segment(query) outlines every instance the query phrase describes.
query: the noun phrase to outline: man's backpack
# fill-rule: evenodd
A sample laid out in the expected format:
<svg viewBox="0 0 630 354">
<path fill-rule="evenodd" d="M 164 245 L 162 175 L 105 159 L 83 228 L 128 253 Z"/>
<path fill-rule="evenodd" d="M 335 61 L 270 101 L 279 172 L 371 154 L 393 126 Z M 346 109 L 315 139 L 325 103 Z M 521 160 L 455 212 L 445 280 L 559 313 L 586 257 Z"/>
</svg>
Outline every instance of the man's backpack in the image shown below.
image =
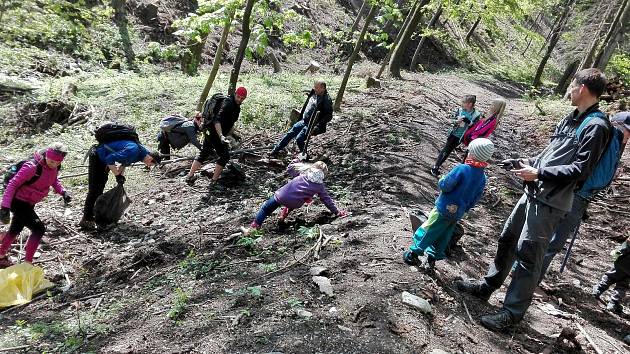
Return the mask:
<svg viewBox="0 0 630 354">
<path fill-rule="evenodd" d="M 216 93 L 206 100 L 203 107 L 202 113 L 203 123 L 203 127 L 207 128 L 214 119 L 220 108 L 222 103 L 227 97 L 221 93 Z"/>
<path fill-rule="evenodd" d="M 171 115 L 164 117 L 160 123 L 160 128 L 163 132 L 168 133 L 172 131 L 172 129 L 173 129 L 181 125 L 187 121 L 188 120 L 184 117 L 179 115 Z"/>
<path fill-rule="evenodd" d="M 607 187 L 611 184 L 613 180 L 620 161 L 621 147 L 620 143 L 621 139 L 619 135 L 622 134 L 618 129 L 611 127 L 611 136 L 605 149 L 591 174 L 582 185 L 580 189 L 577 193 L 582 196 L 588 198 L 594 193 Z M 583 121 L 577 129 L 575 135 L 579 137 L 583 129 L 592 118 L 608 119 L 602 112 L 594 112 L 585 117 Z"/>
<path fill-rule="evenodd" d="M 36 168 L 36 174 L 24 184 L 28 185 L 33 184 L 41 177 L 43 168 L 42 165 L 33 159 L 26 159 L 18 162 L 8 167 L 4 175 L 3 180 L 3 186 L 5 189 L 10 182 L 17 174 L 26 162 L 31 161 L 35 162 Z"/>
<path fill-rule="evenodd" d="M 115 123 L 109 122 L 102 125 L 96 129 L 95 133 L 95 137 L 99 144 L 109 143 L 115 141 L 126 140 L 133 141 L 139 143 L 139 138 L 138 134 L 136 130 L 133 126 L 121 123 Z"/>
</svg>

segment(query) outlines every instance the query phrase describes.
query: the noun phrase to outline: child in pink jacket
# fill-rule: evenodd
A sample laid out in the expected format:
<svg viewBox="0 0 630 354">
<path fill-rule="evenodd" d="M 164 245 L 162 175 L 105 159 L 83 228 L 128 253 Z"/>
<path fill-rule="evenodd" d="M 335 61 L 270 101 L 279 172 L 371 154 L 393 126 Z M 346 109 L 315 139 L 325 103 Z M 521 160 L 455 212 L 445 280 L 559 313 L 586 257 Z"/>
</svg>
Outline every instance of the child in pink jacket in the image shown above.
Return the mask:
<svg viewBox="0 0 630 354">
<path fill-rule="evenodd" d="M 324 184 L 324 179 L 328 171 L 326 164 L 321 161 L 316 162 L 312 164 L 299 163 L 295 161 L 288 166 L 288 172 L 290 176 L 294 178 L 274 193 L 262 206 L 249 228 L 242 228 L 244 234 L 249 234 L 254 230 L 259 229 L 266 218 L 278 208 L 283 206 L 278 219 L 283 220 L 287 217 L 291 210 L 299 208 L 306 203 L 310 203 L 316 194 L 331 212 L 338 217 L 345 217 L 348 212 L 338 209 L 329 194 Z"/>
<path fill-rule="evenodd" d="M 45 232 L 45 226 L 34 210 L 35 205 L 48 195 L 51 185 L 56 193 L 62 195 L 65 203 L 69 203 L 71 199 L 70 195 L 65 191 L 58 178 L 58 171 L 67 151 L 63 144 L 54 143 L 42 152 L 36 152 L 31 160 L 25 162 L 19 170 L 10 180 L 5 189 L 0 208 L 0 220 L 5 224 L 10 223 L 9 229 L 1 240 L 0 247 L 0 268 L 5 268 L 12 265 L 7 255 L 9 248 L 25 226 L 32 231 L 25 245 L 25 262 L 32 263 L 34 254 Z M 14 215 L 11 220 L 11 211 Z"/>
</svg>

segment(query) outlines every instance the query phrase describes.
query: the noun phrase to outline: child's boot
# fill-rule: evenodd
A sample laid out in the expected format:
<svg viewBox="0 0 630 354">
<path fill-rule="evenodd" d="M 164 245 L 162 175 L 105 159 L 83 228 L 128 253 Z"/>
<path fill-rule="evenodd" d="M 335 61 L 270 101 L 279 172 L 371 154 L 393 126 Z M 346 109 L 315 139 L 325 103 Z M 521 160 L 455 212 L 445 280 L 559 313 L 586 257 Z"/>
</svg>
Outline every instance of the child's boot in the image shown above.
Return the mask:
<svg viewBox="0 0 630 354">
<path fill-rule="evenodd" d="M 421 264 L 421 262 L 417 255 L 414 252 L 410 251 L 406 251 L 403 255 L 403 261 L 407 264 L 411 266 L 417 266 Z"/>
<path fill-rule="evenodd" d="M 433 271 L 435 268 L 436 259 L 430 255 L 427 255 L 426 262 L 424 265 L 424 269 L 428 271 Z"/>
<path fill-rule="evenodd" d="M 257 221 L 253 221 L 250 225 L 250 227 L 241 227 L 241 232 L 242 232 L 244 236 L 248 236 L 252 234 L 254 232 L 260 229 L 260 225 L 255 222 Z"/>
<path fill-rule="evenodd" d="M 287 207 L 284 207 L 280 210 L 278 218 L 280 220 L 278 221 L 284 222 L 288 215 L 289 215 L 290 211 L 291 210 Z"/>
<path fill-rule="evenodd" d="M 619 303 L 621 302 L 611 299 L 608 303 L 606 309 L 609 311 L 619 315 L 623 314 L 623 306 Z"/>
</svg>

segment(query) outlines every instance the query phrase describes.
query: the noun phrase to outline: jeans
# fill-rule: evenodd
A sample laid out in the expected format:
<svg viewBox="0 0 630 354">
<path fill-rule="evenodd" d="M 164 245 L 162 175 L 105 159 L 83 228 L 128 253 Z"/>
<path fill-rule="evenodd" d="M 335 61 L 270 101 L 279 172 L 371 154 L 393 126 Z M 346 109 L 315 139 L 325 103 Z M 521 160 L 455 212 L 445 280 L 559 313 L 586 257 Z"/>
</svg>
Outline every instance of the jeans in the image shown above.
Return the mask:
<svg viewBox="0 0 630 354">
<path fill-rule="evenodd" d="M 288 145 L 291 140 L 295 138 L 297 144 L 300 152 L 304 151 L 305 144 L 308 132 L 308 127 L 302 119 L 292 126 L 282 139 L 276 145 L 273 150 L 277 152 L 283 149 Z"/>
<path fill-rule="evenodd" d="M 272 196 L 264 203 L 263 204 L 260 209 L 256 216 L 255 221 L 257 225 L 261 226 L 267 217 L 272 213 L 279 207 L 281 206 L 281 204 L 277 202 L 274 196 Z"/>
<path fill-rule="evenodd" d="M 506 222 L 502 233 L 498 241 L 498 247 L 496 255 L 484 280 L 487 286 L 494 290 L 498 289 L 506 279 L 515 260 L 517 264 L 505 297 L 503 308 L 511 313 L 515 321 L 520 321 L 531 303 L 534 291 L 540 277 L 543 259 L 553 233 L 566 212 L 559 209 L 553 208 L 523 194 Z"/>
<path fill-rule="evenodd" d="M 573 202 L 572 209 L 559 223 L 552 237 L 548 248 L 544 256 L 539 283 L 542 281 L 554 256 L 562 250 L 567 241 L 570 236 L 574 235 L 579 228 L 584 214 L 589 205 L 589 201 L 575 194 Z"/>
</svg>

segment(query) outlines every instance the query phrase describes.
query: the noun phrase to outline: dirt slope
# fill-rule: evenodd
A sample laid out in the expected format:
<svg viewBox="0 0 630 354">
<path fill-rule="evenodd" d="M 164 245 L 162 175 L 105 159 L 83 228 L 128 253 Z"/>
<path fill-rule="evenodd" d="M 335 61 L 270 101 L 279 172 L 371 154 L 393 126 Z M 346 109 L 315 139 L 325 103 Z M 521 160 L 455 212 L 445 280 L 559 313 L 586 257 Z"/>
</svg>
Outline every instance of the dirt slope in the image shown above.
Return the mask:
<svg viewBox="0 0 630 354">
<path fill-rule="evenodd" d="M 465 221 L 466 234 L 452 258 L 437 264 L 437 274 L 429 275 L 401 263 L 401 252 L 409 245 L 411 234 L 405 208 L 419 207 L 429 211 L 436 195 L 436 180 L 427 173 L 447 134 L 446 118 L 464 93 L 477 95 L 480 109 L 485 109 L 492 98 L 502 95 L 508 99 L 508 109 L 495 137 L 499 150 L 497 160 L 515 153 L 524 157 L 538 152 L 559 116 L 538 117 L 532 103 L 519 99 L 518 89 L 495 82 L 470 81 L 453 74 L 418 74 L 403 81 L 387 81 L 384 89 L 349 93 L 343 113 L 330 125 L 329 133 L 313 140 L 312 153 L 330 164 L 331 175 L 327 184 L 340 205 L 353 213 L 346 219 L 332 219 L 320 202 L 291 214 L 286 227 L 280 230 L 274 214 L 264 226 L 264 235 L 256 241 L 230 235 L 249 222 L 261 203 L 288 179 L 282 168 L 262 164 L 255 153 L 244 156 L 240 162 L 248 177 L 243 183 L 206 194 L 207 181 L 201 180 L 194 189 L 156 172 L 131 171 L 127 184 L 134 201 L 127 220 L 106 234 L 84 234 L 56 222 L 64 211 L 50 197 L 42 216 L 52 227 L 39 260 L 48 275 L 63 285 L 57 253 L 74 284 L 67 293 L 3 313 L 0 329 L 14 332 L 16 320 L 27 319 L 31 323 L 79 323 L 80 351 L 157 353 L 168 352 L 253 353 L 420 353 L 438 349 L 456 353 L 541 352 L 571 320 L 546 314 L 540 307 L 551 303 L 583 325 L 599 348 L 609 353 L 629 350 L 620 340 L 630 332 L 629 320 L 608 313 L 587 293 L 610 264 L 609 252 L 616 244 L 612 239 L 626 235 L 630 222 L 623 220 L 617 206 L 611 213 L 596 205 L 582 232 L 566 272 L 558 277 L 558 260 L 546 282 L 548 293 L 536 297 L 523 323 L 512 334 L 496 334 L 483 329 L 477 321 L 478 316 L 499 308 L 505 289 L 496 292 L 488 306 L 454 291 L 454 279 L 484 275 L 496 249 L 496 239 L 519 193 L 519 184 L 494 165 L 488 169 L 489 185 L 481 204 Z M 64 334 L 43 336 L 27 352 L 63 351 L 73 327 Z M 313 265 L 324 266 L 335 290 L 332 298 L 320 293 L 308 272 Z M 404 290 L 429 300 L 435 315 L 423 315 L 400 302 Z M 317 225 L 330 241 L 322 250 L 318 261 L 309 253 L 320 234 L 306 235 L 299 228 Z M 278 137 L 248 131 L 245 146 L 264 146 Z M 83 195 L 79 194 L 68 218 L 78 222 Z M 627 184 L 615 183 L 616 191 L 626 198 L 630 189 Z M 554 346 L 554 352 L 572 351 L 571 346 Z M 578 340 L 586 352 L 592 352 L 582 336 Z M 533 131 L 542 132 L 534 139 Z"/>
</svg>

